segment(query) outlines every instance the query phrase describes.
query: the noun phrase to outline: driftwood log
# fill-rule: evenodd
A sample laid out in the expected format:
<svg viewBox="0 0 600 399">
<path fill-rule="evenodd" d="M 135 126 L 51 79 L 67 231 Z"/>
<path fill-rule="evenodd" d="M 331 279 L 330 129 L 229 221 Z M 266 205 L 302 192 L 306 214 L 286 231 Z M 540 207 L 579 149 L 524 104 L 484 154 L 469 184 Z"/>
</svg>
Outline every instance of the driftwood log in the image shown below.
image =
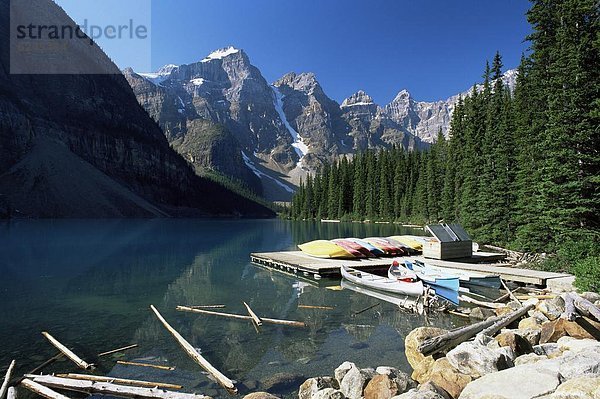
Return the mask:
<svg viewBox="0 0 600 399">
<path fill-rule="evenodd" d="M 165 366 L 152 364 L 136 362 L 126 361 L 120 361 L 120 360 L 116 362 L 118 364 L 132 366 L 145 367 L 158 369 L 163 370 L 171 371 L 175 370 L 175 367 L 169 366 Z"/>
<path fill-rule="evenodd" d="M 6 373 L 2 384 L 0 387 L 0 399 L 4 399 L 4 397 L 6 394 L 9 386 L 9 382 L 11 378 L 11 376 L 15 366 L 15 360 L 12 360 L 12 361 L 9 366 Z"/>
<path fill-rule="evenodd" d="M 246 308 L 248 313 L 252 319 L 256 326 L 260 326 L 264 323 L 262 321 L 251 308 L 246 302 L 243 302 L 243 303 Z"/>
<path fill-rule="evenodd" d="M 114 384 L 106 382 L 98 382 L 72 379 L 46 375 L 26 375 L 27 378 L 31 379 L 36 383 L 53 388 L 92 394 L 99 394 L 130 398 L 142 399 L 203 399 L 208 397 L 201 395 L 169 391 L 155 388 L 134 387 Z"/>
<path fill-rule="evenodd" d="M 113 383 L 121 385 L 127 385 L 145 387 L 153 388 L 174 389 L 178 390 L 184 388 L 180 385 L 170 384 L 166 383 L 147 381 L 135 380 L 112 377 L 88 375 L 69 373 L 67 374 L 56 374 L 57 377 L 91 381 L 100 382 L 106 382 Z"/>
<path fill-rule="evenodd" d="M 156 316 L 163 325 L 171 334 L 190 357 L 206 371 L 214 377 L 222 387 L 226 389 L 231 393 L 236 393 L 237 389 L 232 381 L 213 366 L 187 341 L 167 322 L 156 308 L 152 304 L 150 307 Z"/>
<path fill-rule="evenodd" d="M 9 387 L 7 393 L 7 399 L 17 399 L 16 387 Z"/>
<path fill-rule="evenodd" d="M 568 293 L 566 293 L 560 296 L 564 299 L 565 307 L 565 311 L 561 314 L 561 318 L 562 318 L 568 321 L 573 321 L 579 316 L 575 307 L 574 301 L 572 296 Z"/>
<path fill-rule="evenodd" d="M 48 399 L 69 399 L 68 397 L 61 394 L 45 386 L 31 380 L 32 379 L 24 378 L 20 384 L 27 389 L 39 395 Z"/>
<path fill-rule="evenodd" d="M 520 318 L 524 315 L 529 311 L 535 308 L 536 300 L 523 304 L 522 307 L 508 314 L 501 317 L 501 319 L 491 325 L 483 330 L 478 334 L 484 335 L 492 337 L 499 331 L 516 320 Z"/>
<path fill-rule="evenodd" d="M 104 352 L 101 353 L 96 356 L 100 357 L 105 356 L 116 353 L 124 351 L 138 347 L 138 345 L 136 344 L 132 344 L 134 345 L 131 345 L 116 349 Z"/>
<path fill-rule="evenodd" d="M 68 358 L 71 360 L 79 367 L 86 370 L 94 368 L 94 365 L 88 363 L 83 360 L 47 332 L 41 332 L 48 340 L 52 344 Z"/>
<path fill-rule="evenodd" d="M 189 307 L 183 306 L 178 306 L 175 308 L 179 311 L 183 311 L 202 314 L 219 316 L 224 317 L 237 319 L 242 320 L 252 320 L 252 317 L 244 315 L 242 315 L 212 311 L 201 309 L 194 309 Z M 304 322 L 284 320 L 275 319 L 263 317 L 261 318 L 262 322 L 272 324 L 284 325 L 298 327 L 306 327 L 306 324 Z"/>
<path fill-rule="evenodd" d="M 597 321 L 600 321 L 600 310 L 592 303 L 584 298 L 573 292 L 568 294 L 572 297 L 574 304 L 575 308 L 579 311 L 579 313 L 585 316 L 591 317 Z"/>
</svg>

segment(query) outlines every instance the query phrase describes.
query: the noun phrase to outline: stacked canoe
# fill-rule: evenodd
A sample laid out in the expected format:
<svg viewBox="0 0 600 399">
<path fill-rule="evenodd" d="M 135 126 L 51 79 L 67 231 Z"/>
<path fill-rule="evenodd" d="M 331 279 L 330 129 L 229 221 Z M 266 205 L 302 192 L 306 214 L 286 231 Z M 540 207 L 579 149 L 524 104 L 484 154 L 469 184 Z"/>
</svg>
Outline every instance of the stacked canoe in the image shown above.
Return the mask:
<svg viewBox="0 0 600 399">
<path fill-rule="evenodd" d="M 317 240 L 298 245 L 301 250 L 308 255 L 321 258 L 344 259 L 367 258 L 389 256 L 402 256 L 411 255 L 421 251 L 424 243 L 431 239 L 427 237 L 411 236 L 405 236 L 377 237 L 370 237 L 361 239 L 355 238 L 343 238 L 331 240 Z"/>
</svg>

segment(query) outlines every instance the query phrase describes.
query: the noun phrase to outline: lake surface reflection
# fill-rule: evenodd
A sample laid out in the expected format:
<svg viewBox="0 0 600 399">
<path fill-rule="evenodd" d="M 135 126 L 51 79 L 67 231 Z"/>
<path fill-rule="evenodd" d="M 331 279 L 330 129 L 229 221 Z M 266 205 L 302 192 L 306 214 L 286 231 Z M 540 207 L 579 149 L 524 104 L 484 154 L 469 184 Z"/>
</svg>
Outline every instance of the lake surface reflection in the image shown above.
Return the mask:
<svg viewBox="0 0 600 399">
<path fill-rule="evenodd" d="M 339 280 L 306 281 L 255 266 L 249 262 L 249 252 L 291 250 L 299 243 L 318 238 L 401 234 L 411 232 L 397 225 L 329 224 L 275 220 L 188 220 L 125 220 L 15 221 L 0 223 L 0 369 L 4 369 L 13 358 L 17 360 L 17 373 L 25 373 L 58 352 L 39 333 L 47 330 L 88 362 L 98 362 L 97 374 L 184 384 L 184 390 L 219 397 L 228 397 L 182 350 L 148 309 L 153 303 L 168 321 L 214 365 L 230 378 L 237 381 L 241 394 L 264 389 L 279 395 L 292 395 L 304 378 L 320 375 L 331 375 L 337 366 L 348 359 L 360 367 L 393 366 L 411 372 L 403 352 L 404 336 L 415 327 L 428 324 L 449 328 L 462 321 L 440 315 L 420 316 L 400 312 L 396 306 L 346 289 L 337 292 L 324 287 L 339 285 Z M 307 329 L 269 325 L 264 325 L 258 334 L 249 322 L 178 312 L 176 305 L 225 304 L 226 312 L 246 314 L 242 301 L 246 301 L 260 316 L 306 321 Z M 116 365 L 117 359 L 175 366 L 174 371 Z M 95 354 L 135 343 L 139 348 L 97 360 Z M 74 365 L 64 359 L 47 368 L 44 372 L 76 372 Z M 331 310 L 297 308 L 298 304 L 335 307 Z M 352 316 L 356 312 L 377 303 L 371 310 Z"/>
</svg>

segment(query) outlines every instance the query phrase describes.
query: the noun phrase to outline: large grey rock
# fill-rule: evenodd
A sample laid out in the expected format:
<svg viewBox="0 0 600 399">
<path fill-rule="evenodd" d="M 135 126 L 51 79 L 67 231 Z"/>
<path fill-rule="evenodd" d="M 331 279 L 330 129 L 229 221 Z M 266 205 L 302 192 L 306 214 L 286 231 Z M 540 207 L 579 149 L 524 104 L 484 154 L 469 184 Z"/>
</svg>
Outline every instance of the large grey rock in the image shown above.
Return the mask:
<svg viewBox="0 0 600 399">
<path fill-rule="evenodd" d="M 431 380 L 435 385 L 437 387 L 441 388 L 449 394 L 453 398 L 457 398 L 465 387 L 472 381 L 472 377 L 461 373 L 452 366 L 446 358 L 441 358 L 436 360 L 435 364 L 433 366 L 431 374 Z"/>
<path fill-rule="evenodd" d="M 446 356 L 451 365 L 463 374 L 469 375 L 473 378 L 478 378 L 484 375 L 505 369 L 510 366 L 504 354 L 474 342 L 463 342 L 455 348 L 448 352 Z"/>
<path fill-rule="evenodd" d="M 412 390 L 397 396 L 395 396 L 391 399 L 446 399 L 441 394 L 430 391 L 420 391 L 416 389 L 410 389 Z"/>
<path fill-rule="evenodd" d="M 552 399 L 600 399 L 600 377 L 577 377 L 563 383 L 558 388 L 549 398 Z"/>
<path fill-rule="evenodd" d="M 349 371 L 344 376 L 340 384 L 340 390 L 348 399 L 360 399 L 363 395 L 363 391 L 369 381 L 375 374 L 374 370 L 370 369 L 359 369 L 353 364 Z"/>
<path fill-rule="evenodd" d="M 547 362 L 553 362 L 558 363 L 558 369 L 561 376 L 566 379 L 570 379 L 582 376 L 600 376 L 600 347 L 597 347 L 577 352 L 568 352 L 558 358 L 538 363 L 536 364 L 541 366 Z"/>
<path fill-rule="evenodd" d="M 512 330 L 511 331 L 527 340 L 530 344 L 532 346 L 538 345 L 539 343 L 540 338 L 541 334 L 541 329 L 529 328 L 528 329 L 524 329 Z"/>
<path fill-rule="evenodd" d="M 447 330 L 433 327 L 420 327 L 411 331 L 405 338 L 405 352 L 408 362 L 414 370 L 425 357 L 418 350 L 419 345 L 428 339 L 442 334 L 447 332 Z"/>
<path fill-rule="evenodd" d="M 563 351 L 570 351 L 577 352 L 585 350 L 592 350 L 600 347 L 600 342 L 596 340 L 592 339 L 578 339 L 571 337 L 561 337 L 557 342 L 559 349 Z"/>
<path fill-rule="evenodd" d="M 576 278 L 573 276 L 567 276 L 569 277 L 564 277 L 549 279 L 547 281 L 547 289 L 552 292 L 556 293 L 571 292 L 575 291 L 574 283 Z"/>
<path fill-rule="evenodd" d="M 339 385 L 344 377 L 348 372 L 351 369 L 357 366 L 353 363 L 348 361 L 345 361 L 339 366 L 334 370 L 334 376 L 337 381 Z"/>
<path fill-rule="evenodd" d="M 298 394 L 299 399 L 313 399 L 313 397 L 317 392 L 326 388 L 339 389 L 339 383 L 334 378 L 330 377 L 316 377 L 308 379 L 300 386 Z"/>
<path fill-rule="evenodd" d="M 529 365 L 521 365 L 494 373 L 488 374 L 469 383 L 462 392 L 458 399 L 480 399 L 484 398 L 503 399 L 531 399 L 550 394 L 558 387 L 561 381 L 558 372 L 545 369 L 534 368 Z"/>
<path fill-rule="evenodd" d="M 243 399 L 279 399 L 278 397 L 269 393 L 265 392 L 253 392 L 255 393 L 251 393 L 244 396 Z"/>
<path fill-rule="evenodd" d="M 381 374 L 377 374 L 369 381 L 364 390 L 364 399 L 389 399 L 394 396 L 400 393 L 397 385 L 392 379 L 389 375 Z"/>
<path fill-rule="evenodd" d="M 545 355 L 539 355 L 535 353 L 531 353 L 523 355 L 522 355 L 516 358 L 514 361 L 515 366 L 518 366 L 524 364 L 530 364 L 538 362 L 538 361 L 547 359 L 549 358 Z"/>
<path fill-rule="evenodd" d="M 593 303 L 599 301 L 600 299 L 600 294 L 593 292 L 583 292 L 580 296 L 589 301 Z"/>
<path fill-rule="evenodd" d="M 544 355 L 550 357 L 555 357 L 561 355 L 563 351 L 558 343 L 544 343 L 546 344 L 541 344 L 533 346 L 533 352 L 538 355 Z"/>
<path fill-rule="evenodd" d="M 286 372 L 280 372 L 267 377 L 261 380 L 260 384 L 261 388 L 265 391 L 277 391 L 285 389 L 294 388 L 298 386 L 304 379 L 302 375 Z"/>
<path fill-rule="evenodd" d="M 337 390 L 333 388 L 326 388 L 324 389 L 319 391 L 311 398 L 314 399 L 345 399 L 345 397 L 343 393 L 339 390 Z"/>
</svg>

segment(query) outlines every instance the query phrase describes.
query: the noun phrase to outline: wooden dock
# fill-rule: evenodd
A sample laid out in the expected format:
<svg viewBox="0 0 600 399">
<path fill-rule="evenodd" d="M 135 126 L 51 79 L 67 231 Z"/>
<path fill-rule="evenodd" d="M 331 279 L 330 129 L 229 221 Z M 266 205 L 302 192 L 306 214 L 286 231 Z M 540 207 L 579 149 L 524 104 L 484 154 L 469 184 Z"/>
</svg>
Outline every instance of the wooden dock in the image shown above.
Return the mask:
<svg viewBox="0 0 600 399">
<path fill-rule="evenodd" d="M 288 251 L 284 252 L 277 252 L 255 253 L 250 254 L 251 262 L 258 265 L 290 274 L 319 279 L 323 277 L 339 277 L 341 264 L 345 264 L 354 268 L 367 271 L 386 271 L 391 262 L 391 258 L 370 258 L 343 260 L 335 259 L 325 259 L 317 258 L 307 255 L 300 251 Z M 432 259 L 426 259 L 421 256 L 409 256 L 404 259 L 417 259 L 434 265 L 489 274 L 497 274 L 505 280 L 525 284 L 534 284 L 540 286 L 546 286 L 547 280 L 568 277 L 568 274 L 556 273 L 500 266 L 496 262 L 504 258 L 503 254 L 484 252 L 476 252 L 472 258 L 455 261 L 444 261 Z"/>
</svg>

